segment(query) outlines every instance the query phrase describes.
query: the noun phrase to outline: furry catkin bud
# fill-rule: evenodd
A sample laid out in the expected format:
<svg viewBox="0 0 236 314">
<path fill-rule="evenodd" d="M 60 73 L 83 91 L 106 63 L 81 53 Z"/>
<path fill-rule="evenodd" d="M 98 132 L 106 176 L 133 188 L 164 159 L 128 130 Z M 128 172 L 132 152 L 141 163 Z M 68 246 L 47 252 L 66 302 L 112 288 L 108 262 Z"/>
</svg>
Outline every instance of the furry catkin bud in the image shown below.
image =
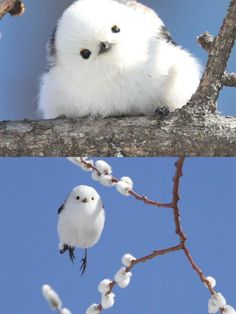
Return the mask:
<svg viewBox="0 0 236 314">
<path fill-rule="evenodd" d="M 99 160 L 95 162 L 95 166 L 100 173 L 106 175 L 111 175 L 112 171 L 112 169 L 110 165 L 106 162 L 102 160 Z"/>
<path fill-rule="evenodd" d="M 133 189 L 133 182 L 131 178 L 129 177 L 123 176 L 125 177 L 123 177 L 119 180 L 122 181 L 128 184 L 129 185 L 131 190 Z"/>
<path fill-rule="evenodd" d="M 100 312 L 100 310 L 98 308 L 99 305 L 97 304 L 93 304 L 90 306 L 89 307 L 86 311 L 86 314 L 99 314 Z"/>
<path fill-rule="evenodd" d="M 70 310 L 66 308 L 64 308 L 62 309 L 60 314 L 72 314 Z"/>
<path fill-rule="evenodd" d="M 125 288 L 129 285 L 132 275 L 132 273 L 130 272 L 126 272 L 126 268 L 125 267 L 121 267 L 120 269 L 115 275 L 114 279 L 120 288 Z"/>
<path fill-rule="evenodd" d="M 123 181 L 120 181 L 116 183 L 116 188 L 118 192 L 126 196 L 130 196 L 130 193 L 128 193 L 132 190 L 131 186 L 127 183 Z"/>
<path fill-rule="evenodd" d="M 211 297 L 208 302 L 208 313 L 210 314 L 214 314 L 218 312 L 219 311 L 219 307 L 215 304 L 214 303 Z"/>
<path fill-rule="evenodd" d="M 42 292 L 45 298 L 48 302 L 50 306 L 54 309 L 60 310 L 61 309 L 62 303 L 58 295 L 49 285 L 46 284 L 42 286 Z"/>
<path fill-rule="evenodd" d="M 110 285 L 112 282 L 112 281 L 108 279 L 105 279 L 101 281 L 98 286 L 98 291 L 103 294 L 105 294 L 110 291 Z"/>
<path fill-rule="evenodd" d="M 212 298 L 212 302 L 217 306 L 220 308 L 224 308 L 225 304 L 226 306 L 226 301 L 223 295 L 219 292 L 217 293 L 210 298 Z"/>
<path fill-rule="evenodd" d="M 127 267 L 130 267 L 133 260 L 136 260 L 136 258 L 130 254 L 129 253 L 124 255 L 123 254 L 122 261 L 121 259 L 123 265 Z"/>
<path fill-rule="evenodd" d="M 228 305 L 226 305 L 223 310 L 222 314 L 235 314 L 236 313 L 234 308 L 232 306 Z"/>
<path fill-rule="evenodd" d="M 99 181 L 102 185 L 107 187 L 111 187 L 113 186 L 112 177 L 111 175 L 103 175 L 103 174 L 99 176 Z"/>
<path fill-rule="evenodd" d="M 101 303 L 103 309 L 107 309 L 112 307 L 114 305 L 115 299 L 115 294 L 113 293 L 109 293 L 111 294 L 106 295 L 108 294 L 102 294 Z"/>
<path fill-rule="evenodd" d="M 213 276 L 209 276 L 205 278 L 209 281 L 209 282 L 212 288 L 214 288 L 216 286 L 216 282 L 215 278 L 211 277 Z M 206 283 L 205 286 L 207 287 Z"/>
</svg>

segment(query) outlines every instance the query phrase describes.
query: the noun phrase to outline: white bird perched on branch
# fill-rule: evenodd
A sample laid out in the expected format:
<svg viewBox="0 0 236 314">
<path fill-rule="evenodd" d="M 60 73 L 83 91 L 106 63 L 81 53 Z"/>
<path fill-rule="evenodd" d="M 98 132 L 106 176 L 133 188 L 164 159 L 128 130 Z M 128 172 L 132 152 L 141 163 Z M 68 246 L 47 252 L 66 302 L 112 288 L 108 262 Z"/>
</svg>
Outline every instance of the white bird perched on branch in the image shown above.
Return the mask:
<svg viewBox="0 0 236 314">
<path fill-rule="evenodd" d="M 60 116 L 73 117 L 88 116 L 103 116 L 149 114 L 153 115 L 156 111 L 162 114 L 162 107 L 168 112 L 181 107 L 188 101 L 198 86 L 200 77 L 200 68 L 197 60 L 189 53 L 176 44 L 172 39 L 163 22 L 153 10 L 133 0 L 128 1 L 122 0 L 80 0 L 74 2 L 63 14 L 48 45 L 49 59 L 49 70 L 42 76 L 39 100 L 39 108 L 42 112 L 44 118 L 55 118 Z"/>
<path fill-rule="evenodd" d="M 71 261 L 74 263 L 75 258 L 74 251 L 75 247 L 85 248 L 85 255 L 81 262 L 81 266 L 82 276 L 85 271 L 87 263 L 87 248 L 91 247 L 99 240 L 104 226 L 105 218 L 105 214 L 101 198 L 94 188 L 89 186 L 81 185 L 74 188 L 62 206 L 58 209 L 59 218 L 58 216 L 58 221 L 59 249 L 61 254 L 68 250 Z"/>
</svg>

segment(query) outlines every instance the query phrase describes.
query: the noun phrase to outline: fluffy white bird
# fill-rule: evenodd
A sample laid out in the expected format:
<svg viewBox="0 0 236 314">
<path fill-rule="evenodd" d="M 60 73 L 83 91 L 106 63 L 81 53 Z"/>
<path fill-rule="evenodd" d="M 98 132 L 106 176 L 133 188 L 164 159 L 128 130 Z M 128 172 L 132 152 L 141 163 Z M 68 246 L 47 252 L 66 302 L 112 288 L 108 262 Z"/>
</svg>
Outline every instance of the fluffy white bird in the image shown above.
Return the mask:
<svg viewBox="0 0 236 314">
<path fill-rule="evenodd" d="M 122 0 L 80 0 L 74 2 L 63 14 L 51 39 L 48 46 L 50 67 L 42 78 L 39 99 L 39 108 L 45 118 L 55 118 L 60 116 L 73 117 L 90 115 L 94 116 L 135 115 L 140 114 L 153 115 L 156 110 L 162 113 L 161 108 L 163 107 L 171 111 L 183 106 L 190 98 L 198 86 L 201 72 L 198 61 L 190 53 L 183 49 L 174 42 L 164 24 L 157 14 L 151 9 L 133 0 L 128 1 Z"/>
<path fill-rule="evenodd" d="M 61 254 L 68 250 L 70 259 L 74 263 L 75 258 L 74 251 L 76 247 L 85 248 L 85 255 L 81 262 L 81 268 L 82 276 L 85 271 L 87 263 L 87 248 L 91 247 L 99 240 L 104 226 L 105 218 L 105 214 L 101 198 L 93 187 L 82 185 L 74 187 L 66 200 L 61 206 L 58 211 L 59 216 L 58 220 L 59 249 Z"/>
</svg>

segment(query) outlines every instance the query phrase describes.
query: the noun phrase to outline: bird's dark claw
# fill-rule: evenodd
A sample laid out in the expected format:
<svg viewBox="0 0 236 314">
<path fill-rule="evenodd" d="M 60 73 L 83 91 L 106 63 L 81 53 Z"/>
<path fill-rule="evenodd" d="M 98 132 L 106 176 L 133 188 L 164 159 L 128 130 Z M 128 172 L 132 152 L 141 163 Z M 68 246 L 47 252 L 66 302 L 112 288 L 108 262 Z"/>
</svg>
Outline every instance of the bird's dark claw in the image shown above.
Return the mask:
<svg viewBox="0 0 236 314">
<path fill-rule="evenodd" d="M 69 256 L 72 263 L 74 264 L 75 258 L 74 252 L 74 248 L 72 247 L 70 247 L 68 248 L 69 252 Z"/>
<path fill-rule="evenodd" d="M 166 106 L 160 106 L 162 107 L 158 107 L 155 112 L 155 115 L 153 116 L 159 117 L 161 120 L 168 116 L 168 115 L 170 112 L 168 107 Z"/>
<path fill-rule="evenodd" d="M 73 264 L 75 260 L 74 250 L 74 247 L 71 247 L 65 244 L 60 250 L 61 255 L 62 254 L 68 250 L 70 259 Z"/>
<path fill-rule="evenodd" d="M 80 268 L 81 274 L 82 277 L 84 273 L 85 273 L 87 265 L 87 249 L 85 249 L 85 255 L 81 260 L 81 266 Z"/>
</svg>

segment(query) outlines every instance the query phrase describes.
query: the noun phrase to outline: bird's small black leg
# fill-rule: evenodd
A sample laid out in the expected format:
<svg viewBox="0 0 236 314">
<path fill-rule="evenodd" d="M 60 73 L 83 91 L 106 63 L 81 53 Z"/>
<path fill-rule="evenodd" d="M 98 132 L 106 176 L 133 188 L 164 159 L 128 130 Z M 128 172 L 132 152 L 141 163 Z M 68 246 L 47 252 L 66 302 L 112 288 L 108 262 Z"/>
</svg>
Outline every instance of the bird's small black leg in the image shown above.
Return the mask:
<svg viewBox="0 0 236 314">
<path fill-rule="evenodd" d="M 162 107 L 158 107 L 155 112 L 155 116 L 159 117 L 161 120 L 168 116 L 168 115 L 170 112 L 168 107 L 166 106 L 160 106 Z"/>
<path fill-rule="evenodd" d="M 65 244 L 64 244 L 62 248 L 60 249 L 60 253 L 62 254 L 68 250 L 70 259 L 73 264 L 75 260 L 74 250 L 74 247 L 71 247 Z"/>
<path fill-rule="evenodd" d="M 68 250 L 68 246 L 67 245 L 63 245 L 63 246 L 60 250 L 60 254 L 62 254 L 66 252 Z"/>
<path fill-rule="evenodd" d="M 69 256 L 72 263 L 74 264 L 75 258 L 74 251 L 74 247 L 70 247 L 68 248 L 69 252 Z"/>
<path fill-rule="evenodd" d="M 85 254 L 83 258 L 81 260 L 81 266 L 80 268 L 81 274 L 82 277 L 86 269 L 87 265 L 87 249 L 85 249 Z"/>
</svg>

